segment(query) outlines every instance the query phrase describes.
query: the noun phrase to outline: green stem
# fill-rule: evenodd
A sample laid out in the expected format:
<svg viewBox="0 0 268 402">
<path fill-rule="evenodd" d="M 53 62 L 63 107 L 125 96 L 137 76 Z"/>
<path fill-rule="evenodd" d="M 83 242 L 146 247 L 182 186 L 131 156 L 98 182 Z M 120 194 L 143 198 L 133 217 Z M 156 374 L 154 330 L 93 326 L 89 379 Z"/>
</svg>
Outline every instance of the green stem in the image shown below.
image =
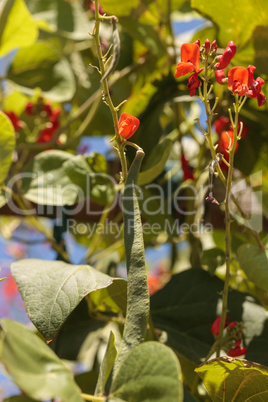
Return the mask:
<svg viewBox="0 0 268 402">
<path fill-rule="evenodd" d="M 102 402 L 106 400 L 106 397 L 100 397 L 88 394 L 82 393 L 81 392 L 81 396 L 84 400 L 88 401 L 97 402 Z"/>
<path fill-rule="evenodd" d="M 105 100 L 111 112 L 113 120 L 115 131 L 115 139 L 122 168 L 122 175 L 121 182 L 125 182 L 127 175 L 127 167 L 126 156 L 124 151 L 124 147 L 122 145 L 122 141 L 119 135 L 119 127 L 118 122 L 117 109 L 114 105 L 109 92 L 108 80 L 106 79 L 102 80 L 103 91 Z M 103 18 L 100 16 L 98 6 L 98 0 L 94 0 L 95 6 L 95 20 L 96 20 L 94 28 L 92 35 L 94 39 L 97 51 L 97 55 L 99 63 L 100 71 L 103 78 L 105 71 L 105 66 L 102 53 L 99 34 L 100 28 L 100 23 Z"/>
<path fill-rule="evenodd" d="M 229 166 L 226 186 L 225 201 L 225 229 L 226 235 L 225 239 L 226 251 L 226 267 L 225 280 L 223 292 L 222 297 L 222 308 L 221 321 L 219 335 L 219 347 L 217 350 L 216 358 L 220 356 L 220 350 L 223 342 L 223 334 L 228 308 L 228 293 L 230 277 L 230 267 L 231 245 L 231 227 L 230 204 L 230 200 L 232 181 L 233 172 L 234 166 L 234 158 L 235 150 L 238 138 L 238 128 L 239 106 L 239 99 L 236 93 L 234 106 L 235 112 L 235 118 L 233 126 L 234 135 L 233 142 L 232 146 L 229 153 Z"/>
</svg>

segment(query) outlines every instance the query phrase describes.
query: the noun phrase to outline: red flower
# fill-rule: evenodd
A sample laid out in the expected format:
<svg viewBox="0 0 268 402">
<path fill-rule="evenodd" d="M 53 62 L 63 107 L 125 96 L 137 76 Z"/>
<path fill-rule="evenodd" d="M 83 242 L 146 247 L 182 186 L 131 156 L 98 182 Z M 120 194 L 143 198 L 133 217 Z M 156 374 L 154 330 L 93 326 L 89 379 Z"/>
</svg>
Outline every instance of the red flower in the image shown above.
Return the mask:
<svg viewBox="0 0 268 402">
<path fill-rule="evenodd" d="M 137 130 L 140 124 L 140 120 L 133 116 L 128 113 L 122 113 L 119 120 L 119 135 L 125 139 L 129 139 Z"/>
<path fill-rule="evenodd" d="M 220 61 L 215 66 L 215 68 L 219 70 L 223 69 L 227 67 L 231 60 L 234 56 L 236 52 L 236 46 L 234 42 L 232 41 L 230 41 L 227 45 L 227 46 L 222 56 L 220 56 Z"/>
<path fill-rule="evenodd" d="M 19 120 L 19 119 L 18 115 L 14 112 L 13 111 L 7 112 L 9 111 L 3 111 L 3 112 L 10 120 L 15 130 L 15 131 L 19 131 L 23 126 L 23 122 Z"/>
<path fill-rule="evenodd" d="M 248 84 L 248 72 L 247 68 L 243 67 L 234 67 L 229 70 L 228 75 L 228 89 L 234 93 L 239 94 L 237 95 L 242 96 L 246 95 L 249 89 Z"/>
<path fill-rule="evenodd" d="M 256 68 L 257 67 L 249 65 L 248 68 L 242 67 L 235 67 L 230 69 L 228 73 L 228 89 L 234 93 L 236 93 L 241 96 L 245 95 L 251 98 L 257 98 L 258 104 L 259 107 L 265 105 L 266 99 L 264 95 L 261 91 L 261 87 L 265 82 L 262 78 L 258 77 L 255 81 L 253 75 Z"/>
<path fill-rule="evenodd" d="M 266 82 L 260 77 L 258 77 L 255 82 L 253 74 L 256 68 L 255 66 L 249 65 L 247 71 L 248 69 L 248 85 L 250 89 L 247 94 L 250 98 L 257 98 L 258 106 L 260 107 L 264 105 L 266 101 L 266 99 L 264 95 L 261 91 L 261 86 Z"/>
<path fill-rule="evenodd" d="M 55 133 L 57 129 L 53 125 L 49 123 L 49 125 L 45 128 L 41 130 L 38 136 L 37 141 L 39 143 L 44 143 L 48 142 L 52 140 Z"/>
<path fill-rule="evenodd" d="M 177 78 L 186 75 L 191 72 L 199 73 L 200 63 L 200 49 L 197 43 L 186 43 L 181 45 L 181 62 L 179 62 L 176 68 L 175 77 Z"/>
<path fill-rule="evenodd" d="M 33 113 L 34 104 L 32 102 L 28 102 L 25 108 L 25 110 L 24 110 L 27 115 L 32 115 Z"/>
<path fill-rule="evenodd" d="M 230 119 L 227 117 L 222 116 L 218 118 L 220 119 L 215 120 L 214 125 L 214 126 L 216 133 L 220 135 L 222 132 L 222 131 L 227 129 L 230 123 Z"/>
<path fill-rule="evenodd" d="M 200 82 L 198 78 L 198 74 L 196 73 L 195 73 L 191 75 L 188 80 L 187 88 L 190 89 L 190 96 L 194 96 L 195 94 L 195 90 L 200 86 Z"/>
<path fill-rule="evenodd" d="M 223 69 L 219 70 L 215 70 L 215 78 L 218 83 L 222 85 L 228 82 L 228 78 L 225 77 L 225 74 Z"/>
<path fill-rule="evenodd" d="M 182 153 L 181 156 L 181 166 L 183 173 L 183 179 L 184 181 L 189 179 L 191 180 L 195 180 L 192 170 L 189 167 L 188 162 L 185 157 L 184 153 Z"/>
<path fill-rule="evenodd" d="M 213 323 L 211 327 L 211 333 L 216 336 L 219 334 L 221 321 L 221 316 L 219 316 Z M 225 320 L 224 328 L 226 328 L 228 321 L 228 317 L 226 317 Z"/>
<path fill-rule="evenodd" d="M 231 148 L 233 144 L 234 137 L 234 133 L 233 130 L 229 130 L 231 131 L 223 131 L 220 136 L 218 148 L 217 147 L 218 152 L 223 153 L 224 157 L 227 160 L 225 161 L 229 161 L 229 153 L 226 151 L 229 151 Z M 236 143 L 235 152 L 237 152 L 238 146 L 238 142 Z M 223 164 L 223 165 L 227 166 L 224 164 Z"/>
<path fill-rule="evenodd" d="M 240 356 L 246 354 L 247 350 L 247 349 L 248 348 L 244 347 L 237 346 L 235 347 L 228 352 L 228 355 L 232 357 L 235 357 Z"/>
</svg>

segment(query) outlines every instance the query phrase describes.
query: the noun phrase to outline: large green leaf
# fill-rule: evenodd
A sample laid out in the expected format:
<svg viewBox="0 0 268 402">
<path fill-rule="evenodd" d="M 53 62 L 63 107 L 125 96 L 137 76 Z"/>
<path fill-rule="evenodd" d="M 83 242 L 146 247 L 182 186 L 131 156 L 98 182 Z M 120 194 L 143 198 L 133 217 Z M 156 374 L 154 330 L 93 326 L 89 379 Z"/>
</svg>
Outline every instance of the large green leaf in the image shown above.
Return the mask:
<svg viewBox="0 0 268 402">
<path fill-rule="evenodd" d="M 13 61 L 7 77 L 20 86 L 27 88 L 27 93 L 31 94 L 34 90 L 37 87 L 41 89 L 46 97 L 58 102 L 61 102 L 69 100 L 73 97 L 75 90 L 75 79 L 69 63 L 66 59 L 62 58 L 60 51 L 57 47 L 48 42 L 43 41 L 39 41 L 26 48 L 20 50 L 16 55 Z"/>
<path fill-rule="evenodd" d="M 223 281 L 201 269 L 190 269 L 179 274 L 174 275 L 170 281 L 166 286 L 151 297 L 151 311 L 153 320 L 155 327 L 167 332 L 167 344 L 174 349 L 193 362 L 200 363 L 202 358 L 206 357 L 209 352 L 214 340 L 210 330 L 212 324 L 216 317 L 221 314 L 221 294 L 224 285 Z M 228 299 L 228 316 L 230 321 L 242 321 L 245 329 L 244 333 L 246 346 L 249 348 L 246 357 L 251 360 L 264 364 L 268 364 L 268 355 L 263 353 L 264 349 L 268 348 L 268 320 L 266 311 L 255 299 L 248 295 L 230 289 Z"/>
<path fill-rule="evenodd" d="M 3 402 L 36 402 L 36 399 L 33 399 L 27 396 L 28 395 L 24 395 L 18 394 L 20 395 L 15 395 L 4 399 Z"/>
<path fill-rule="evenodd" d="M 203 381 L 211 397 L 213 402 L 228 401 L 244 402 L 249 401 L 255 402 L 268 400 L 268 368 L 259 364 L 242 359 L 235 359 L 228 357 L 222 357 L 218 359 L 214 359 L 203 364 L 195 370 L 199 375 Z"/>
<path fill-rule="evenodd" d="M 25 4 L 24 0 L 4 0 L 1 5 L 0 28 L 0 56 L 9 52 L 14 49 L 21 48 L 29 46 L 34 43 L 38 36 L 38 30 L 36 22 L 34 21 Z"/>
<path fill-rule="evenodd" d="M 152 182 L 155 178 L 161 174 L 164 169 L 165 165 L 170 154 L 171 149 L 173 144 L 177 137 L 177 131 L 174 131 L 165 137 L 162 141 L 158 143 L 149 156 L 145 163 L 143 167 L 143 171 L 139 173 L 138 184 L 143 185 Z"/>
<path fill-rule="evenodd" d="M 131 351 L 143 341 L 146 335 L 149 312 L 149 297 L 144 250 L 143 236 L 140 212 L 136 188 L 140 169 L 144 154 L 143 150 L 138 150 L 128 173 L 123 194 L 124 239 L 128 282 L 127 295 L 127 307 L 126 318 L 123 335 L 115 364 L 114 376 L 117 373 L 122 363 L 127 357 Z"/>
<path fill-rule="evenodd" d="M 0 341 L 3 347 L 0 359 L 5 366 L 20 389 L 24 391 L 30 397 L 40 400 L 60 397 L 63 402 L 71 401 L 76 402 L 82 402 L 83 400 L 80 396 L 80 390 L 74 381 L 71 373 L 54 353 L 39 336 L 16 322 L 7 319 L 1 321 L 0 332 L 5 334 L 4 338 Z"/>
<path fill-rule="evenodd" d="M 56 205 L 60 206 L 67 205 L 72 205 L 76 203 L 78 199 L 78 195 L 83 198 L 84 196 L 79 189 L 67 176 L 63 167 L 63 163 L 74 157 L 66 152 L 55 150 L 48 150 L 37 154 L 31 163 L 27 167 L 22 178 L 22 192 L 26 198 L 38 204 L 47 205 Z"/>
<path fill-rule="evenodd" d="M 239 46 L 244 45 L 252 36 L 254 29 L 258 26 L 268 26 L 268 5 L 266 0 L 260 0 L 253 2 L 250 0 L 244 0 L 242 5 L 240 2 L 235 2 L 231 0 L 226 0 L 223 5 L 220 1 L 214 1 L 208 2 L 205 0 L 191 0 L 191 6 L 207 18 L 214 22 L 218 26 L 220 42 L 222 46 L 227 45 L 228 42 L 232 40 Z"/>
<path fill-rule="evenodd" d="M 27 313 L 39 331 L 43 334 L 46 339 L 50 340 L 65 320 L 84 297 L 91 292 L 98 289 L 107 287 L 113 283 L 114 279 L 102 273 L 87 265 L 73 265 L 58 261 L 49 261 L 33 259 L 26 259 L 12 264 L 11 270 L 16 282 L 22 298 L 25 304 Z"/>
<path fill-rule="evenodd" d="M 246 274 L 249 279 L 258 287 L 268 292 L 268 263 L 267 254 L 263 251 L 262 251 L 257 247 L 253 245 L 249 244 L 244 244 L 238 248 L 237 253 L 240 266 Z"/>
<path fill-rule="evenodd" d="M 15 149 L 15 133 L 14 128 L 9 118 L 0 110 L 0 184 L 4 181 L 8 173 L 10 166 L 12 162 L 12 156 Z M 2 204 L 3 202 L 3 198 L 1 203 Z"/>
<path fill-rule="evenodd" d="M 156 402 L 154 401 L 163 402 L 183 402 L 183 391 L 180 379 L 180 368 L 178 360 L 172 350 L 165 346 L 157 342 L 147 342 L 140 345 L 134 349 L 123 363 L 115 379 L 113 380 L 111 388 L 111 397 L 119 398 L 125 401 L 142 402 Z"/>
</svg>

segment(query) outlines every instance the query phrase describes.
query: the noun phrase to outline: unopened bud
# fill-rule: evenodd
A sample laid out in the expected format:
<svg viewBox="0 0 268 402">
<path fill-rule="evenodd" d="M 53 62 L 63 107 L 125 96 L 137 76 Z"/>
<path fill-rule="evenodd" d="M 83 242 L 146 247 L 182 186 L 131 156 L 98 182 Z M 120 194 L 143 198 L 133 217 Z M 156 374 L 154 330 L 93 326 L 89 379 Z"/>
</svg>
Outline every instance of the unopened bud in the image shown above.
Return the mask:
<svg viewBox="0 0 268 402">
<path fill-rule="evenodd" d="M 197 44 L 200 48 L 200 40 L 199 39 L 195 41 L 194 44 Z"/>
<path fill-rule="evenodd" d="M 215 39 L 211 44 L 211 48 L 214 53 L 218 52 L 217 51 L 217 44 Z"/>
</svg>

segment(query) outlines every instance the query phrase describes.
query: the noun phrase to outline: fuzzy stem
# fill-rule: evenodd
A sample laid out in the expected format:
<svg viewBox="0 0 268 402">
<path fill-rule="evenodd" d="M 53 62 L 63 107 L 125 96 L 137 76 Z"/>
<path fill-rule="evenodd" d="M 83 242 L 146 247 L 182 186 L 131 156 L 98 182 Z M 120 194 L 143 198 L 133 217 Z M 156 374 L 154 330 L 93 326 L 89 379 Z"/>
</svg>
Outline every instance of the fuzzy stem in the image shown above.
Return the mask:
<svg viewBox="0 0 268 402">
<path fill-rule="evenodd" d="M 119 135 L 119 126 L 118 122 L 117 109 L 114 105 L 109 92 L 108 80 L 106 78 L 102 80 L 103 91 L 105 100 L 111 112 L 113 120 L 115 131 L 115 139 L 122 168 L 122 175 L 121 182 L 125 182 L 127 175 L 127 166 L 126 157 L 120 136 Z M 100 71 L 103 78 L 106 71 L 102 53 L 99 34 L 100 28 L 100 22 L 104 18 L 99 15 L 98 0 L 94 0 L 95 6 L 95 20 L 96 20 L 92 35 L 94 39 L 97 51 L 97 55 L 99 63 Z"/>
</svg>

